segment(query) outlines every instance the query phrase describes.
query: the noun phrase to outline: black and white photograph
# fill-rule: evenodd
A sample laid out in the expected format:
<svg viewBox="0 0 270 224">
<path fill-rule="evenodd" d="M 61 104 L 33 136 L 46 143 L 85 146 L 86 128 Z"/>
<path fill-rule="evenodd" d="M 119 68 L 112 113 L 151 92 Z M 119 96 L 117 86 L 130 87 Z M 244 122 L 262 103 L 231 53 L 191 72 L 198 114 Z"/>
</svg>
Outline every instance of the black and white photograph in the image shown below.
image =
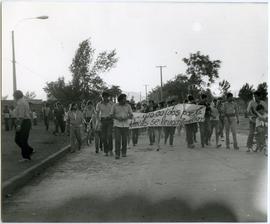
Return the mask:
<svg viewBox="0 0 270 224">
<path fill-rule="evenodd" d="M 236 223 L 251 222 L 268 223 L 268 46 L 269 40 L 268 1 L 185 1 L 145 0 L 141 1 L 41 0 L 3 0 L 1 6 L 2 25 L 1 150 L 1 219 L 3 223 L 57 223 L 70 223 L 185 222 L 199 222 L 203 223 L 224 222 Z"/>
</svg>

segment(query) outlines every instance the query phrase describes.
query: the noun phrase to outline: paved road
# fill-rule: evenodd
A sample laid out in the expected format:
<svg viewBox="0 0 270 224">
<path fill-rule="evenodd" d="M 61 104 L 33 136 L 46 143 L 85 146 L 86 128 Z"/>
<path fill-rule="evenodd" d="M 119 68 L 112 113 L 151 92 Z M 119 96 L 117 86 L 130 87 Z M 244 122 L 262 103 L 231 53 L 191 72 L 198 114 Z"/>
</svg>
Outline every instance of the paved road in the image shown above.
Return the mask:
<svg viewBox="0 0 270 224">
<path fill-rule="evenodd" d="M 177 137 L 174 147 L 164 146 L 158 153 L 154 148 L 147 145 L 147 139 L 143 137 L 139 140 L 143 143 L 134 148 L 129 149 L 127 158 L 116 160 L 112 157 L 105 157 L 101 154 L 95 154 L 93 147 L 85 147 L 81 151 L 63 158 L 58 164 L 48 169 L 45 173 L 38 177 L 17 193 L 3 202 L 2 215 L 2 221 L 31 222 L 89 222 L 108 221 L 112 222 L 119 221 L 225 221 L 266 221 L 266 206 L 267 158 L 261 154 L 247 154 L 244 147 L 237 151 L 229 151 L 224 148 L 216 150 L 213 146 L 206 149 L 189 149 L 185 147 L 184 137 Z M 244 143 L 244 137 L 240 135 L 240 142 Z"/>
</svg>

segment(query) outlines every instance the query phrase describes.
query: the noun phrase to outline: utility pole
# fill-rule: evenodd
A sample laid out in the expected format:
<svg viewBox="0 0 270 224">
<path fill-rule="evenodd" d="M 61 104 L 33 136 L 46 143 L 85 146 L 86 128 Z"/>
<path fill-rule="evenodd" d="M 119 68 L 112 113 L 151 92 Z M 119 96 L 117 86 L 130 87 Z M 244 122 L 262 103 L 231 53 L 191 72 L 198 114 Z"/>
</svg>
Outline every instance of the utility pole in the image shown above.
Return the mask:
<svg viewBox="0 0 270 224">
<path fill-rule="evenodd" d="M 140 92 L 140 103 L 141 101 L 141 90 Z"/>
<path fill-rule="evenodd" d="M 163 98 L 163 88 L 162 73 L 162 69 L 166 67 L 165 65 L 163 66 L 155 66 L 160 69 L 160 76 L 161 84 L 160 99 L 162 102 Z"/>
<path fill-rule="evenodd" d="M 148 101 L 147 88 L 148 85 L 147 84 L 143 85 L 145 86 L 145 91 L 146 99 L 145 97 L 146 101 Z"/>
</svg>

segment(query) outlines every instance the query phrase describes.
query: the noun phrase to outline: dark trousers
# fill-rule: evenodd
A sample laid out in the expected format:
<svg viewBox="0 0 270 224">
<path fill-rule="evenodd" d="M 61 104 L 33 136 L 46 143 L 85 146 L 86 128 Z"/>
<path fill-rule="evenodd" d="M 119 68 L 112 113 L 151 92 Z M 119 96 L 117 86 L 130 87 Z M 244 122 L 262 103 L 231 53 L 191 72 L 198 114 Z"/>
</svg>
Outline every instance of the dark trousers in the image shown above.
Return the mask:
<svg viewBox="0 0 270 224">
<path fill-rule="evenodd" d="M 224 117 L 220 117 L 220 118 L 219 122 L 220 120 L 219 125 L 219 133 L 220 137 L 222 137 L 223 139 L 224 135 L 224 129 L 225 125 L 224 120 L 225 118 Z"/>
<path fill-rule="evenodd" d="M 55 122 L 55 133 L 58 133 L 59 131 L 59 126 L 61 130 L 61 133 L 64 133 L 65 131 L 65 124 L 63 119 L 56 119 Z"/>
<path fill-rule="evenodd" d="M 187 145 L 190 146 L 194 144 L 194 124 L 187 124 L 185 125 L 186 131 L 186 137 Z"/>
<path fill-rule="evenodd" d="M 95 131 L 94 136 L 95 146 L 96 152 L 99 152 L 100 149 L 102 152 L 102 138 L 101 131 Z"/>
<path fill-rule="evenodd" d="M 116 156 L 120 156 L 120 150 L 122 154 L 122 155 L 126 155 L 127 149 L 127 140 L 129 129 L 130 128 L 122 127 L 115 127 L 115 152 Z"/>
<path fill-rule="evenodd" d="M 112 133 L 113 129 L 113 123 L 112 119 L 101 119 L 101 126 L 102 140 L 105 154 L 106 153 L 109 153 L 107 152 L 112 151 L 113 147 Z"/>
<path fill-rule="evenodd" d="M 30 119 L 26 119 L 22 122 L 20 131 L 17 131 L 15 135 L 15 142 L 21 149 L 21 153 L 23 158 L 30 159 L 30 157 L 33 151 L 33 148 L 28 144 L 28 140 L 31 127 L 31 121 Z"/>
<path fill-rule="evenodd" d="M 11 118 L 11 123 L 10 130 L 13 130 L 13 127 L 15 130 L 15 124 L 16 118 Z"/>
<path fill-rule="evenodd" d="M 204 148 L 204 145 L 208 145 L 211 127 L 210 121 L 209 119 L 205 119 L 205 121 L 204 122 L 200 122 L 199 124 L 200 128 L 201 144 Z"/>
<path fill-rule="evenodd" d="M 5 118 L 4 120 L 5 126 L 5 130 L 8 131 L 9 131 L 9 118 Z"/>
<path fill-rule="evenodd" d="M 131 130 L 132 134 L 132 141 L 134 146 L 137 145 L 138 141 L 139 132 L 139 128 L 135 128 L 137 129 L 133 129 Z"/>
<path fill-rule="evenodd" d="M 153 145 L 155 141 L 155 136 L 154 127 L 149 127 L 148 129 L 148 133 L 149 137 L 150 145 Z"/>
<path fill-rule="evenodd" d="M 44 118 L 44 122 L 47 132 L 49 128 L 49 118 L 50 117 L 46 116 Z"/>
<path fill-rule="evenodd" d="M 253 142 L 255 133 L 255 124 L 256 126 L 255 122 L 251 122 L 250 120 L 249 125 L 249 133 L 247 141 L 247 147 L 250 148 L 253 146 Z"/>
<path fill-rule="evenodd" d="M 164 127 L 165 136 L 164 143 L 166 144 L 169 137 L 169 144 L 172 145 L 173 145 L 174 136 L 175 132 L 175 127 Z"/>
</svg>

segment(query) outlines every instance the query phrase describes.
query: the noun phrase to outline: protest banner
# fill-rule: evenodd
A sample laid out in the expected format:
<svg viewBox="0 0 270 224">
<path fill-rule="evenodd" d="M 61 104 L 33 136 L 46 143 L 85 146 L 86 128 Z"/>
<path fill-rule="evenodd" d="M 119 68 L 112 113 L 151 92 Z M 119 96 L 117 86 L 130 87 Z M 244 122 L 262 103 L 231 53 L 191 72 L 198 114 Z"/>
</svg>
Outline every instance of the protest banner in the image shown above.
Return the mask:
<svg viewBox="0 0 270 224">
<path fill-rule="evenodd" d="M 179 104 L 174 106 L 173 106 L 152 112 L 146 113 L 134 113 L 133 119 L 131 120 L 130 124 L 130 128 L 133 129 L 138 128 L 168 126 L 178 126 L 182 124 L 187 124 L 191 123 L 202 122 L 204 121 L 205 107 L 206 106 L 191 104 Z"/>
</svg>

